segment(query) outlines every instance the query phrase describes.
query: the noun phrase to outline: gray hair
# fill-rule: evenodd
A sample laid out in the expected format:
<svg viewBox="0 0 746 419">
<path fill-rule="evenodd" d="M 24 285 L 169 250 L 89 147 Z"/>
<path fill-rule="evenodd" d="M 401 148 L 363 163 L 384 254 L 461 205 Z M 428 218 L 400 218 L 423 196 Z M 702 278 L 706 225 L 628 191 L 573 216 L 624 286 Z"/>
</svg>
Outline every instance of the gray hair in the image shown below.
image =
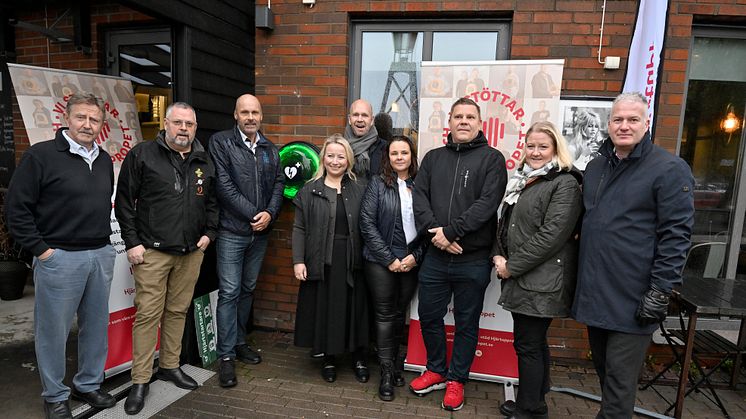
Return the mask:
<svg viewBox="0 0 746 419">
<path fill-rule="evenodd" d="M 195 116 L 195 123 L 196 121 L 196 112 L 192 106 L 187 103 L 183 102 L 175 102 L 171 104 L 166 108 L 165 117 L 165 118 L 169 118 L 171 113 L 174 108 L 177 108 L 191 110 Z"/>
<path fill-rule="evenodd" d="M 612 108 L 619 103 L 624 101 L 628 101 L 635 102 L 643 104 L 647 109 L 648 105 L 648 101 L 646 97 L 642 93 L 638 92 L 625 92 L 620 94 L 614 99 L 612 103 Z"/>
<path fill-rule="evenodd" d="M 70 116 L 73 106 L 81 104 L 85 104 L 95 106 L 101 110 L 102 116 L 106 114 L 103 100 L 99 98 L 93 94 L 88 92 L 78 92 L 69 97 L 66 107 L 66 113 Z"/>
</svg>

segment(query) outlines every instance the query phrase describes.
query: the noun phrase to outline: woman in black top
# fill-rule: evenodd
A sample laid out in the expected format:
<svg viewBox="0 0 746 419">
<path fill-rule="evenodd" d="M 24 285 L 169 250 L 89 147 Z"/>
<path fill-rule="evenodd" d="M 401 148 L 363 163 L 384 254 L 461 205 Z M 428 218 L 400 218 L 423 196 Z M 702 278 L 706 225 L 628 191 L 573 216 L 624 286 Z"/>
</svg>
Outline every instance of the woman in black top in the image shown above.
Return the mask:
<svg viewBox="0 0 746 419">
<path fill-rule="evenodd" d="M 354 351 L 354 370 L 356 379 L 361 382 L 367 382 L 369 374 L 366 362 L 368 338 L 368 307 L 362 268 L 361 247 L 358 226 L 359 207 L 363 189 L 357 182 L 351 169 L 354 158 L 350 145 L 341 135 L 335 134 L 326 139 L 321 152 L 322 164 L 314 177 L 299 192 L 294 201 L 296 208 L 292 238 L 294 277 L 301 281 L 298 297 L 295 326 L 295 345 L 312 348 L 312 356 L 325 358 L 321 374 L 328 383 L 336 380 L 336 355 Z"/>
<path fill-rule="evenodd" d="M 424 243 L 418 239 L 412 206 L 412 193 L 417 167 L 416 151 L 412 142 L 407 136 L 395 136 L 386 146 L 380 175 L 372 177 L 361 204 L 360 225 L 361 234 L 364 242 L 363 255 L 365 262 L 365 274 L 375 312 L 375 329 L 381 373 L 379 396 L 382 400 L 389 401 L 394 399 L 394 385 L 403 387 L 404 381 L 401 375 L 401 362 L 404 358 L 399 356 L 399 346 L 403 338 L 404 316 L 417 284 L 417 268 L 423 253 Z"/>
</svg>

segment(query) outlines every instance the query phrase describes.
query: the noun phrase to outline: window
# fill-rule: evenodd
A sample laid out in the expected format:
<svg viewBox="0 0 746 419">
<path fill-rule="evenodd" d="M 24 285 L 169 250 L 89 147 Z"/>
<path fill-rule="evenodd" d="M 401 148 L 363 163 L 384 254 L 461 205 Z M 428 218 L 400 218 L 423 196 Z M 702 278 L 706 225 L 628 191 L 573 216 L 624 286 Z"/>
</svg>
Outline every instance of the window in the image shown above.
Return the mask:
<svg viewBox="0 0 746 419">
<path fill-rule="evenodd" d="M 688 84 L 679 155 L 691 165 L 695 180 L 695 223 L 692 239 L 692 246 L 702 243 L 717 244 L 708 252 L 702 253 L 702 266 L 709 264 L 709 272 L 717 272 L 717 276 L 730 278 L 746 274 L 746 238 L 743 226 L 746 213 L 746 173 L 743 160 L 745 147 L 743 124 L 746 105 L 746 73 L 742 70 L 746 64 L 746 35 L 743 31 L 721 30 L 710 28 L 695 28 L 690 57 Z"/>
<path fill-rule="evenodd" d="M 351 54 L 351 73 L 349 91 L 349 103 L 360 97 L 372 103 L 374 115 L 381 112 L 388 113 L 392 118 L 395 135 L 418 130 L 418 109 L 420 78 L 420 62 L 425 61 L 493 61 L 508 58 L 508 49 L 510 37 L 509 24 L 503 20 L 491 21 L 462 21 L 436 22 L 416 21 L 377 23 L 365 21 L 353 22 L 353 42 Z"/>
<path fill-rule="evenodd" d="M 136 112 L 144 139 L 150 139 L 155 138 L 158 132 L 162 129 L 165 109 L 172 101 L 172 51 L 171 32 L 169 28 L 156 28 L 152 29 L 121 29 L 109 31 L 106 35 L 106 51 L 109 68 L 109 74 L 132 80 L 137 108 L 130 113 Z"/>
</svg>

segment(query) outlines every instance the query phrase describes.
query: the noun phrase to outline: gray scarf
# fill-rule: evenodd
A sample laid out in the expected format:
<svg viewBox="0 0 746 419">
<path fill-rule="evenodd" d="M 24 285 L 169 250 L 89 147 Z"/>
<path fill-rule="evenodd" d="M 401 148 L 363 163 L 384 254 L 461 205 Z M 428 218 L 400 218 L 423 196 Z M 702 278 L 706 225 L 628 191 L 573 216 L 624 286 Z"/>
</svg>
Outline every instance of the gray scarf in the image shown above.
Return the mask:
<svg viewBox="0 0 746 419">
<path fill-rule="evenodd" d="M 516 203 L 522 191 L 526 186 L 529 179 L 546 175 L 554 168 L 559 167 L 556 161 L 554 159 L 539 169 L 533 169 L 526 163 L 519 169 L 515 171 L 508 183 L 506 189 L 506 194 L 503 203 L 507 205 L 512 205 Z"/>
<path fill-rule="evenodd" d="M 354 172 L 359 175 L 364 175 L 368 173 L 370 169 L 370 159 L 368 151 L 378 138 L 378 133 L 375 126 L 371 126 L 370 130 L 364 135 L 358 138 L 354 133 L 352 127 L 348 124 L 345 128 L 344 137 L 350 143 L 355 159 L 355 163 L 353 167 Z"/>
</svg>

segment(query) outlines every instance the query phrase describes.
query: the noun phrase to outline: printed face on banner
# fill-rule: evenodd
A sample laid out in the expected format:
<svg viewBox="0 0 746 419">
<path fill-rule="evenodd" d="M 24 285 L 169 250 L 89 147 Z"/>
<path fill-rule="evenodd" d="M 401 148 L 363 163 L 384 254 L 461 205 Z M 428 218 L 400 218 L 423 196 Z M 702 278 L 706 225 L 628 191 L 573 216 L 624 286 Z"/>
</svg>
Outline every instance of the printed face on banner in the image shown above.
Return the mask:
<svg viewBox="0 0 746 419">
<path fill-rule="evenodd" d="M 482 131 L 491 146 L 501 151 L 505 155 L 507 169 L 511 171 L 515 169 L 524 152 L 525 134 L 534 122 L 549 121 L 559 127 L 560 117 L 560 92 L 564 60 L 533 60 L 528 61 L 504 61 L 449 64 L 441 63 L 423 63 L 421 74 L 422 81 L 419 114 L 418 155 L 421 159 L 429 150 L 446 145 L 450 134 L 453 141 L 462 140 L 448 119 L 447 111 L 458 98 L 467 97 L 475 101 L 481 109 L 481 120 L 475 128 L 475 132 Z"/>
<path fill-rule="evenodd" d="M 83 125 L 76 124 L 72 114 L 66 120 L 65 113 L 68 98 L 75 93 L 82 92 L 92 93 L 104 101 L 105 112 L 94 140 L 99 146 L 109 154 L 114 164 L 116 173 L 129 150 L 142 139 L 137 113 L 130 111 L 136 109 L 130 81 L 117 78 L 87 73 L 21 65 L 9 64 L 9 70 L 30 144 L 53 139 L 58 128 L 67 127 L 73 134 L 80 133 L 82 138 L 88 141 L 89 130 Z"/>
</svg>

